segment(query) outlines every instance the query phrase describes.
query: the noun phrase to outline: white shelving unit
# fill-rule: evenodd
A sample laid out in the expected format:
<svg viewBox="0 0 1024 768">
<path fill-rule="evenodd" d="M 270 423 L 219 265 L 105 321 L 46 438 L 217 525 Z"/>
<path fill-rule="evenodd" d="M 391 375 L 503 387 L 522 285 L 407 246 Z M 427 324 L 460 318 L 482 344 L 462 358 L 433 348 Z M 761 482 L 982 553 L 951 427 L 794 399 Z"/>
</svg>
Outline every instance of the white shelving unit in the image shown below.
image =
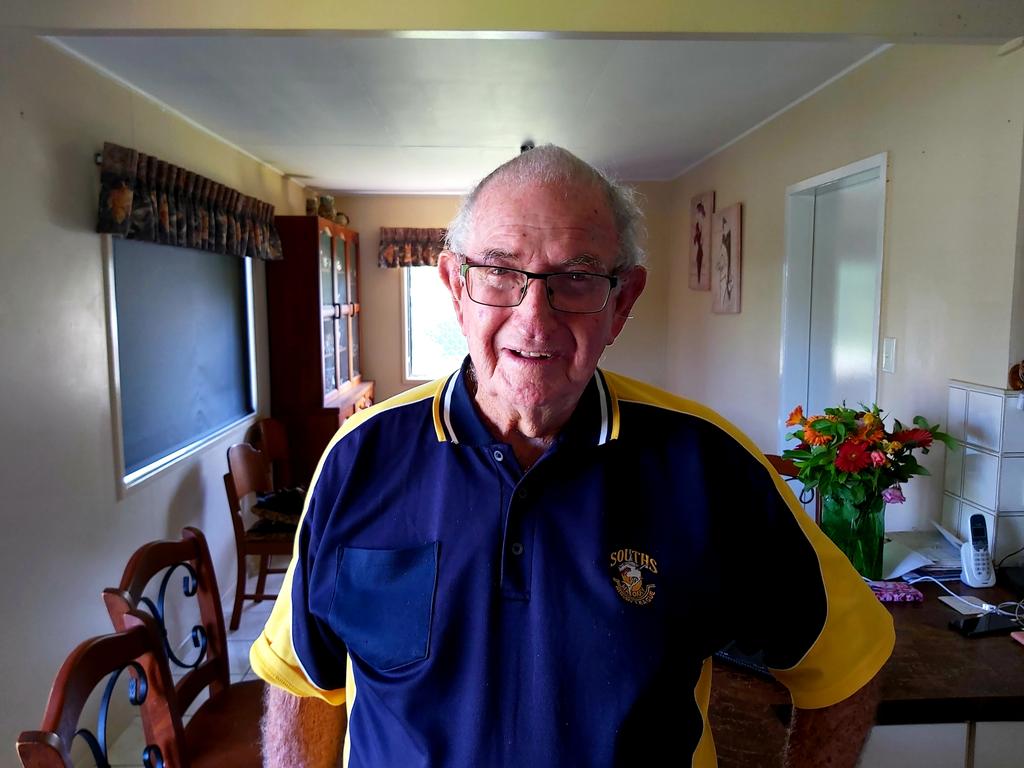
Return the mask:
<svg viewBox="0 0 1024 768">
<path fill-rule="evenodd" d="M 996 561 L 1024 545 L 1024 393 L 954 380 L 949 383 L 946 430 L 958 443 L 958 449 L 946 452 L 942 524 L 965 540 L 969 540 L 969 521 L 971 514 L 978 513 L 985 515 L 989 536 L 990 549 Z M 1024 563 L 1024 552 L 1013 557 L 1008 563 Z"/>
</svg>

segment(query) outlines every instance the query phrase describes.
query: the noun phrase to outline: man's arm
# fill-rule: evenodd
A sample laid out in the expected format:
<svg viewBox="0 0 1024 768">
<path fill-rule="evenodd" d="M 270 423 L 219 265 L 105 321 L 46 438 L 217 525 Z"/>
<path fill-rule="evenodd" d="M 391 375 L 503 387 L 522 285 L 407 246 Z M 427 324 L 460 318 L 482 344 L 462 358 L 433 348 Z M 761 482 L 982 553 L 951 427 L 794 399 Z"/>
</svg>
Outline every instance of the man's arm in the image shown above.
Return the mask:
<svg viewBox="0 0 1024 768">
<path fill-rule="evenodd" d="M 832 768 L 852 768 L 856 765 L 864 743 L 873 724 L 880 696 L 880 687 L 877 675 L 873 680 L 845 700 L 831 706 L 818 709 L 794 709 L 786 749 L 784 765 L 788 768 L 807 768 L 813 766 L 828 766 Z"/>
<path fill-rule="evenodd" d="M 346 706 L 333 706 L 318 698 L 299 697 L 268 684 L 264 704 L 264 715 L 262 720 L 263 758 L 264 768 L 335 768 L 340 765 L 341 753 L 346 727 Z"/>
</svg>

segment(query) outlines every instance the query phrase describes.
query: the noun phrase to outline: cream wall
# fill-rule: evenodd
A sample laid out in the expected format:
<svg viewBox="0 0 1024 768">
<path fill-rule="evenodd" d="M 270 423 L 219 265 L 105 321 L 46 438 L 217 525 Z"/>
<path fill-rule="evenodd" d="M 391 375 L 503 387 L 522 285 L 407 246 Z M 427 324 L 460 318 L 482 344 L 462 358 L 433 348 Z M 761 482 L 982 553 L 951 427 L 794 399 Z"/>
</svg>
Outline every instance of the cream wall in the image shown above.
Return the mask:
<svg viewBox="0 0 1024 768">
<path fill-rule="evenodd" d="M 101 237 L 95 233 L 99 170 L 92 158 L 106 140 L 140 148 L 275 204 L 279 212 L 302 212 L 301 188 L 40 41 L 17 31 L 0 30 L 0 233 L 0 410 L 4 447 L 0 464 L 0 525 L 0 612 L 5 618 L 0 660 L 5 705 L 0 706 L 0 766 L 15 765 L 14 741 L 19 730 L 37 727 L 52 679 L 68 651 L 88 635 L 111 631 L 100 595 L 102 587 L 116 585 L 131 551 L 148 540 L 176 535 L 184 525 L 198 525 L 207 533 L 223 593 L 233 594 L 234 549 L 222 482 L 226 445 L 242 438 L 242 428 L 118 500 L 115 483 Z M 257 264 L 256 283 L 260 398 L 265 403 L 268 390 L 263 271 Z"/>
<path fill-rule="evenodd" d="M 896 373 L 879 373 L 879 404 L 905 422 L 916 414 L 945 422 L 946 380 L 953 377 L 996 386 L 1004 385 L 1009 360 L 1024 357 L 1020 337 L 1010 343 L 1020 202 L 1024 112 L 1024 53 L 997 58 L 994 47 L 902 46 L 892 48 L 678 179 L 673 186 L 673 211 L 677 221 L 689 220 L 688 201 L 694 193 L 714 188 L 719 209 L 736 201 L 744 202 L 742 314 L 711 315 L 710 294 L 687 290 L 685 229 L 673 230 L 671 290 L 668 377 L 673 389 L 712 405 L 750 434 L 764 450 L 777 450 L 778 383 L 784 243 L 785 189 L 791 184 L 883 151 L 889 152 L 881 334 L 898 338 Z M 940 511 L 941 481 L 936 477 L 913 480 L 904 506 L 890 506 L 887 514 L 890 530 L 920 526 Z M 941 476 L 942 448 L 924 458 L 925 465 Z"/>
<path fill-rule="evenodd" d="M 407 389 L 415 383 L 404 380 L 401 269 L 381 269 L 377 265 L 380 227 L 446 227 L 457 211 L 459 198 L 455 196 L 381 195 L 340 195 L 336 196 L 336 207 L 350 216 L 350 226 L 360 232 L 360 287 L 362 352 L 361 361 L 363 377 L 374 380 L 377 401 Z M 650 279 L 644 295 L 634 308 L 633 316 L 616 342 L 602 358 L 601 365 L 663 385 L 665 372 L 664 343 L 666 318 L 668 215 L 670 197 L 668 184 L 644 183 L 634 185 L 640 193 L 647 220 Z"/>
<path fill-rule="evenodd" d="M 631 184 L 640 195 L 640 203 L 645 215 L 647 234 L 646 242 L 648 278 L 644 292 L 633 308 L 632 316 L 619 337 L 603 356 L 600 364 L 611 370 L 646 381 L 660 387 L 668 387 L 666 362 L 668 317 L 671 292 L 669 281 L 672 266 L 671 249 L 671 238 L 674 222 L 672 210 L 672 186 L 668 183 L 643 182 Z"/>
</svg>

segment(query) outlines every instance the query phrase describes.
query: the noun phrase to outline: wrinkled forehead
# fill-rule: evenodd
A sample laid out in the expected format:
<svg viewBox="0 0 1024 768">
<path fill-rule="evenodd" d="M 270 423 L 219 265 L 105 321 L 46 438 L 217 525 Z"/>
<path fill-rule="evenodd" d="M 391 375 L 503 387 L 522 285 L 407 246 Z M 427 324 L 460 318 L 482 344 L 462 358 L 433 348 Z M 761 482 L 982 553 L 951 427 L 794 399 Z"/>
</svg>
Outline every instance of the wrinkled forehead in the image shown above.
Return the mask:
<svg viewBox="0 0 1024 768">
<path fill-rule="evenodd" d="M 558 250 L 579 251 L 614 260 L 618 250 L 618 238 L 610 205 L 603 189 L 592 183 L 532 183 L 520 184 L 496 181 L 482 190 L 474 208 L 468 242 L 470 255 L 490 249 L 498 249 L 514 253 L 523 250 L 525 257 L 538 250 Z"/>
</svg>

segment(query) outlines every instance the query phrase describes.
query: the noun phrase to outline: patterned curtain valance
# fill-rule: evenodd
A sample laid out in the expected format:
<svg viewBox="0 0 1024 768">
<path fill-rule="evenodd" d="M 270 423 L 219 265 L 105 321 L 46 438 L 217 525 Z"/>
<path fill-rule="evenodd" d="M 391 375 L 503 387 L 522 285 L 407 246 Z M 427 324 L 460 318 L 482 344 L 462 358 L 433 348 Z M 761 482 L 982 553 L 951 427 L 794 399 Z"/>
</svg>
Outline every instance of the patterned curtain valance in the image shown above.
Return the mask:
<svg viewBox="0 0 1024 768">
<path fill-rule="evenodd" d="M 380 234 L 378 265 L 383 268 L 393 268 L 409 266 L 436 266 L 440 254 L 443 249 L 446 229 L 442 228 L 382 228 Z"/>
<path fill-rule="evenodd" d="M 282 259 L 281 243 L 274 223 L 274 206 L 196 174 L 135 150 L 106 142 L 102 154 L 101 184 L 97 231 L 139 240 L 262 259 Z"/>
</svg>

